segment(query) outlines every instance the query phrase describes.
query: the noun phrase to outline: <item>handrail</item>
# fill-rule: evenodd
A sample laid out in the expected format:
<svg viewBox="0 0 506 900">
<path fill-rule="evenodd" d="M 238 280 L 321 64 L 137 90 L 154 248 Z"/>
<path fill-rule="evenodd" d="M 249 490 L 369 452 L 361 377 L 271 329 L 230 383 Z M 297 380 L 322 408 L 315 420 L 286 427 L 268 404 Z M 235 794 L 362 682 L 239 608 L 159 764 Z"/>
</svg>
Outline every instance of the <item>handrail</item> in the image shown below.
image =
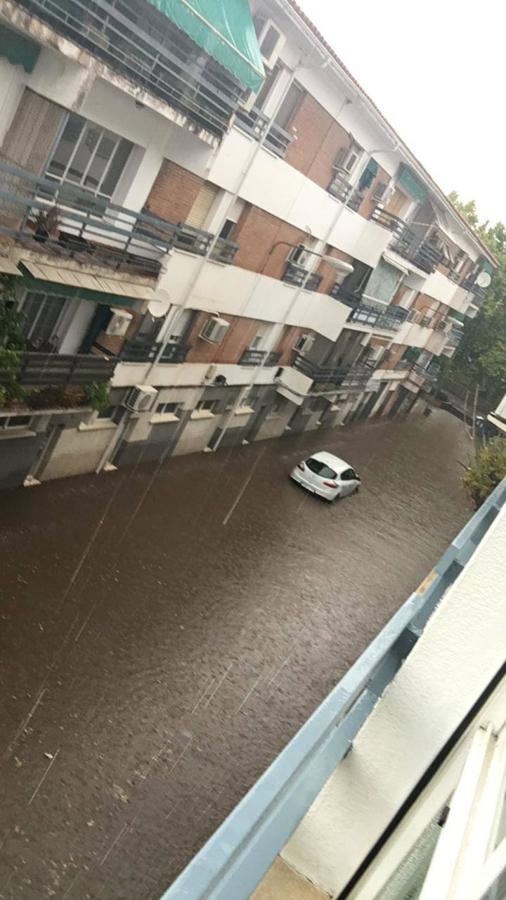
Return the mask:
<svg viewBox="0 0 506 900">
<path fill-rule="evenodd" d="M 448 589 L 454 582 L 506 501 L 506 478 L 463 528 L 417 591 L 410 596 L 209 840 L 163 895 L 161 900 L 247 900 L 286 843 L 336 767 L 353 745 L 353 741 L 374 706 L 420 637 L 427 622 Z"/>
</svg>

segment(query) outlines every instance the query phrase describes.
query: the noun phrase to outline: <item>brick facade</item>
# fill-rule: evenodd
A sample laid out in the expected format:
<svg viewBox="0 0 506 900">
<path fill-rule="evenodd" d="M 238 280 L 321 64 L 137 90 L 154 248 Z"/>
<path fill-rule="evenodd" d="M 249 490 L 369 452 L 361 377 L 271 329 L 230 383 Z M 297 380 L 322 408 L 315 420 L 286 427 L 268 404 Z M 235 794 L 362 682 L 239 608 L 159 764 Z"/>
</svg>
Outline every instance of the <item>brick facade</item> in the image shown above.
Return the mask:
<svg viewBox="0 0 506 900">
<path fill-rule="evenodd" d="M 243 214 L 234 232 L 233 239 L 240 245 L 234 260 L 234 265 L 256 272 L 263 273 L 275 278 L 280 278 L 284 271 L 286 259 L 290 251 L 288 244 L 297 244 L 307 240 L 307 234 L 256 207 L 249 206 Z M 277 242 L 286 242 L 276 246 Z"/>
<path fill-rule="evenodd" d="M 199 363 L 205 362 L 216 363 L 237 364 L 243 353 L 248 347 L 259 330 L 265 323 L 250 319 L 225 315 L 223 318 L 230 322 L 230 326 L 221 344 L 211 343 L 199 338 L 199 333 L 210 314 L 202 311 L 196 315 L 186 341 L 190 349 L 186 357 L 186 362 Z"/>
<path fill-rule="evenodd" d="M 147 210 L 169 222 L 176 223 L 185 222 L 188 215 L 199 192 L 204 180 L 186 169 L 168 160 L 164 160 L 146 203 Z"/>
<path fill-rule="evenodd" d="M 285 157 L 287 162 L 320 186 L 327 189 L 332 179 L 334 161 L 339 150 L 350 145 L 350 136 L 311 95 L 306 94 L 290 125 L 290 130 L 294 136 L 294 140 L 289 146 Z"/>
</svg>

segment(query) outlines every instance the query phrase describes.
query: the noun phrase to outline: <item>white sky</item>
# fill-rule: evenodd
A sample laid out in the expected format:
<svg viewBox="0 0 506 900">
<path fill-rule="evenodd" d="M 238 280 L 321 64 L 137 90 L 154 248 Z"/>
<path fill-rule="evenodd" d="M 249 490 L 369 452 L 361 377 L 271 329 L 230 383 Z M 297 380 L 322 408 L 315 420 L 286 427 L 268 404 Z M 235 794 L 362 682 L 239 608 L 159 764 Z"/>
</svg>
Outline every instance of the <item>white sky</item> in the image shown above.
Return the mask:
<svg viewBox="0 0 506 900">
<path fill-rule="evenodd" d="M 313 21 L 363 88 L 372 98 L 404 140 L 446 193 L 455 188 L 464 200 L 476 199 L 480 218 L 506 221 L 506 158 L 506 4 L 500 0 L 395 0 L 299 0 L 299 4 Z"/>
</svg>

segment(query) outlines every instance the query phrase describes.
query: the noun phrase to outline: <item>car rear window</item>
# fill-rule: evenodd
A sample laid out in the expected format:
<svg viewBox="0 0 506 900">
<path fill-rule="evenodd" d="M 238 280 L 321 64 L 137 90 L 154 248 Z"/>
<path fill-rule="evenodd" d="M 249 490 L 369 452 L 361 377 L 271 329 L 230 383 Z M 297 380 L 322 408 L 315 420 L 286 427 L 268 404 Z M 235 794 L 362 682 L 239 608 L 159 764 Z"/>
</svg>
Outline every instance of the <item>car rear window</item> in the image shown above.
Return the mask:
<svg viewBox="0 0 506 900">
<path fill-rule="evenodd" d="M 323 462 L 313 458 L 311 458 L 306 461 L 306 466 L 314 473 L 324 478 L 330 478 L 332 479 L 336 477 L 336 472 Z"/>
</svg>

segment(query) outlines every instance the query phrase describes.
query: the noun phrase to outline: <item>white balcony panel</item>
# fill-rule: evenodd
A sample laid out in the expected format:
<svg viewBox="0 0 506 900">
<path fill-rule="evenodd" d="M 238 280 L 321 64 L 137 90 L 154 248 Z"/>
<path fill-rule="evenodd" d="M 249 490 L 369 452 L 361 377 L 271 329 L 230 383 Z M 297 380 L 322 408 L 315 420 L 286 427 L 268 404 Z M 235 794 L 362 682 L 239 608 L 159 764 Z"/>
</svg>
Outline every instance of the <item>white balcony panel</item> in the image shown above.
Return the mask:
<svg viewBox="0 0 506 900">
<path fill-rule="evenodd" d="M 427 276 L 423 289 L 424 294 L 441 302 L 451 306 L 453 298 L 457 289 L 456 285 L 443 274 L 438 271 L 436 271 Z"/>
<path fill-rule="evenodd" d="M 408 345 L 410 347 L 425 348 L 429 340 L 434 334 L 434 330 L 430 328 L 420 326 L 414 323 L 405 322 L 398 331 L 395 338 L 395 343 Z"/>
<path fill-rule="evenodd" d="M 473 300 L 473 295 L 468 291 L 461 287 L 457 287 L 450 304 L 449 305 L 454 309 L 461 312 L 468 313 L 469 307 Z"/>
<path fill-rule="evenodd" d="M 309 392 L 312 385 L 312 379 L 308 377 L 292 367 L 286 367 L 283 371 L 278 381 L 277 392 L 297 405 L 301 405 Z"/>
<path fill-rule="evenodd" d="M 331 340 L 335 340 L 339 335 L 350 312 L 348 307 L 327 295 L 303 290 L 295 300 L 298 289 L 281 281 L 234 266 L 228 266 L 206 261 L 192 292 L 191 300 L 186 304 L 191 308 L 216 313 L 245 317 L 270 322 L 281 322 L 314 330 Z M 198 257 L 175 251 L 168 263 L 166 271 L 161 277 L 159 286 L 168 292 L 172 303 L 179 305 L 185 304 L 186 294 L 202 261 Z"/>
<path fill-rule="evenodd" d="M 274 366 L 263 367 L 243 366 L 235 364 L 213 363 L 184 363 L 175 364 L 165 363 L 156 365 L 151 372 L 151 363 L 125 363 L 121 362 L 116 368 L 112 381 L 112 387 L 124 387 L 147 383 L 158 386 L 183 387 L 206 385 L 210 382 L 208 373 L 212 365 L 212 380 L 221 375 L 225 377 L 228 385 L 248 385 L 254 380 L 256 384 L 272 384 L 278 367 Z"/>
<path fill-rule="evenodd" d="M 392 235 L 390 231 L 346 208 L 345 208 L 334 227 L 329 242 L 333 246 L 349 254 L 374 268 L 391 241 Z"/>
<path fill-rule="evenodd" d="M 448 333 L 445 331 L 434 331 L 427 341 L 426 348 L 428 351 L 438 356 L 444 351 L 448 337 Z"/>
</svg>

